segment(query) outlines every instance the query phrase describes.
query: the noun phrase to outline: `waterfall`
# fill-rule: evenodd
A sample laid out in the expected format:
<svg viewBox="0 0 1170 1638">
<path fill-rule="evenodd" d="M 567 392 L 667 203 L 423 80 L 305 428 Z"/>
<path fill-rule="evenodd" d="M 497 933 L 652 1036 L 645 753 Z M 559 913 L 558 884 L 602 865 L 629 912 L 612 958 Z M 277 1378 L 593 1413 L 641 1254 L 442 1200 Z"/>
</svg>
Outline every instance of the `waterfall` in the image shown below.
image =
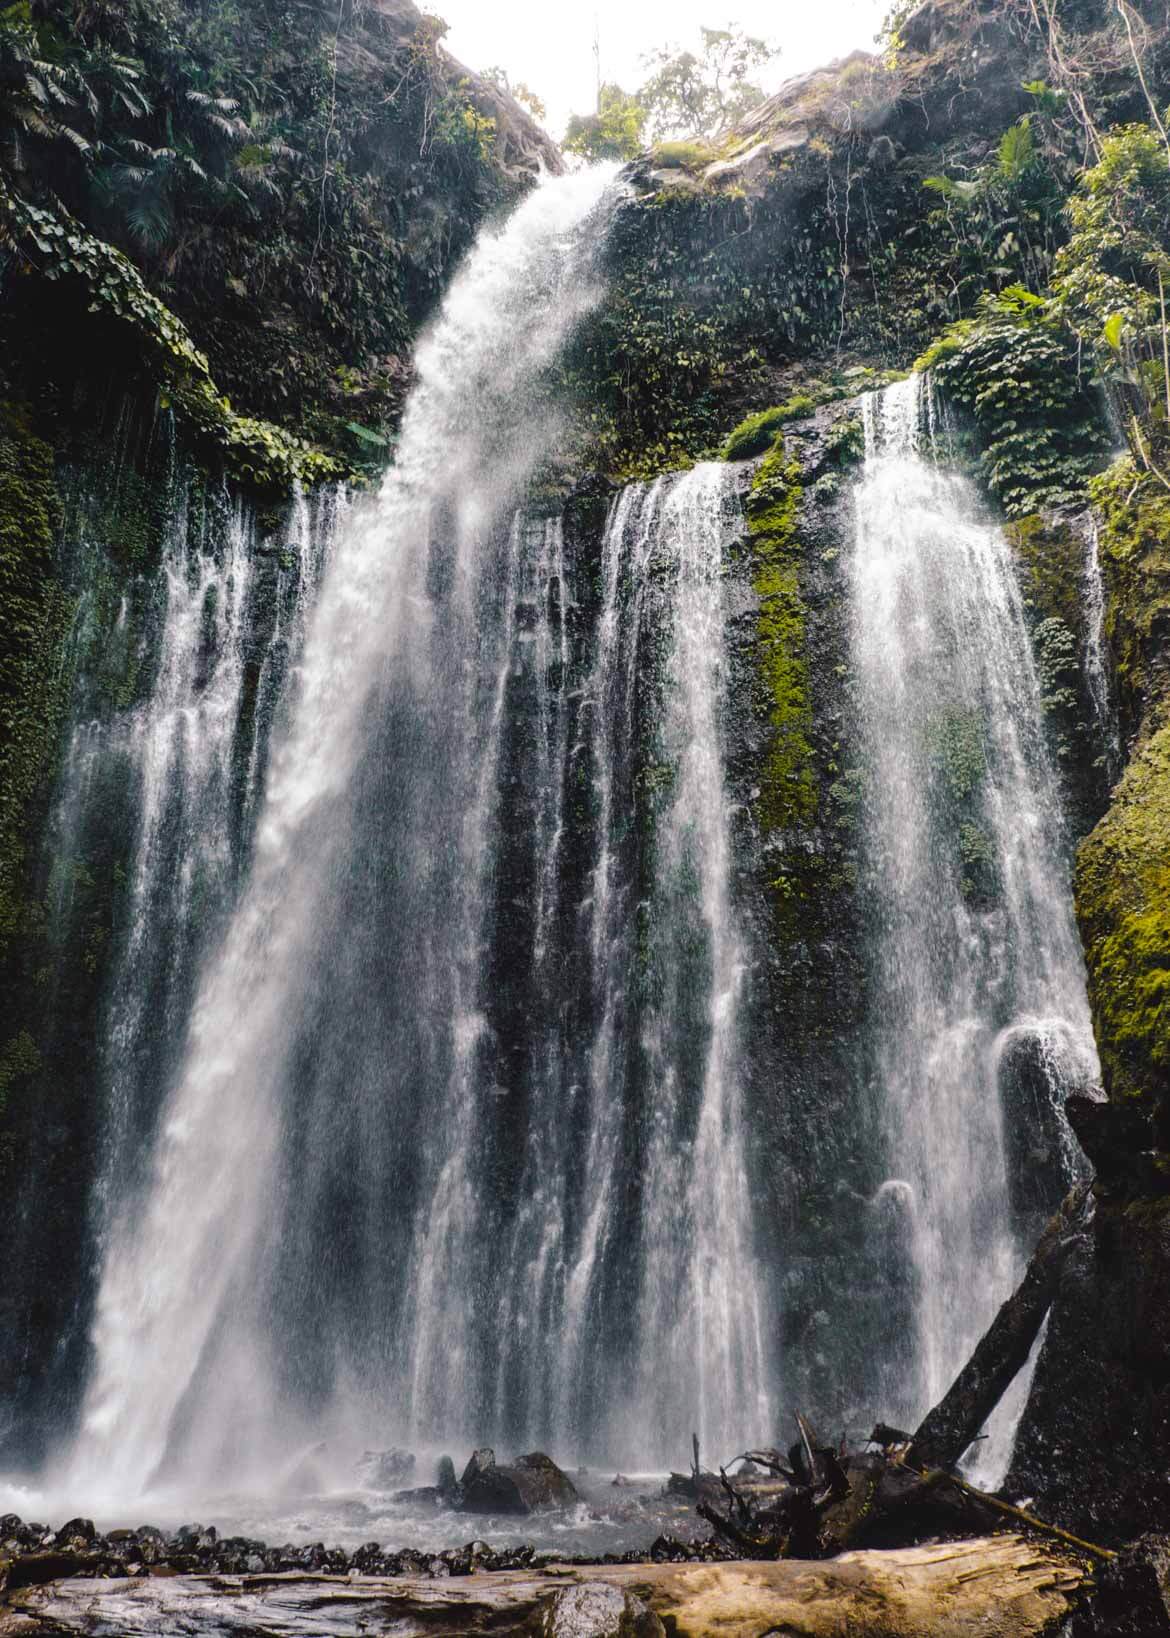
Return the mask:
<svg viewBox="0 0 1170 1638">
<path fill-rule="evenodd" d="M 84 603 L 79 618 L 77 699 L 51 826 L 53 880 L 49 889 L 55 940 L 64 953 L 73 937 L 75 876 L 87 839 L 114 826 L 129 843 L 120 907 L 121 937 L 110 964 L 112 979 L 104 1010 L 102 1060 L 98 1068 L 103 1108 L 102 1149 L 96 1182 L 99 1237 L 141 1158 L 139 1138 L 152 1129 L 169 1048 L 182 1029 L 198 959 L 225 912 L 247 852 L 255 805 L 263 783 L 271 717 L 289 652 L 296 648 L 337 510 L 338 496 L 295 500 L 284 556 L 297 558 L 287 571 L 259 557 L 254 518 L 241 502 L 185 474 L 171 474 L 158 573 L 138 577 L 120 597 L 107 644 L 101 644 L 102 622 Z M 112 654 L 119 684 L 102 673 Z"/>
<path fill-rule="evenodd" d="M 70 1471 L 73 1491 L 123 1501 L 148 1489 L 271 1484 L 300 1446 L 325 1443 L 340 1478 L 353 1451 L 371 1443 L 508 1441 L 651 1466 L 684 1459 L 692 1429 L 724 1459 L 770 1427 L 770 1312 L 757 1260 L 738 1069 L 745 942 L 733 901 L 723 750 L 726 553 L 741 521 L 732 468 L 712 464 L 620 492 L 599 540 L 522 503 L 525 481 L 556 435 L 541 374 L 597 288 L 588 243 L 605 179 L 547 182 L 502 230 L 480 242 L 423 347 L 398 459 L 375 503 L 355 506 L 340 525 L 285 693 L 243 888 L 199 983 L 187 1034 L 140 1190 L 121 1183 L 108 1237 L 93 1337 L 96 1361 Z"/>
<path fill-rule="evenodd" d="M 1116 707 L 1111 681 L 1105 634 L 1106 596 L 1100 560 L 1100 528 L 1096 516 L 1090 511 L 1084 520 L 1085 558 L 1082 576 L 1082 600 L 1085 616 L 1085 636 L 1083 652 L 1084 676 L 1104 751 L 1105 774 L 1111 785 L 1121 769 L 1121 746 Z"/>
<path fill-rule="evenodd" d="M 71 1467 L 75 1487 L 125 1499 L 154 1484 L 269 1483 L 300 1443 L 503 1439 L 615 1452 L 626 1465 L 682 1459 L 692 1428 L 724 1455 L 768 1425 L 767 1317 L 755 1260 L 736 1059 L 743 949 L 730 896 L 728 817 L 721 756 L 724 549 L 739 514 L 724 466 L 628 488 L 612 503 L 596 571 L 562 517 L 531 514 L 518 502 L 557 431 L 542 374 L 597 290 L 590 240 L 606 178 L 593 174 L 544 184 L 503 228 L 482 238 L 423 343 L 397 460 L 376 502 L 354 508 L 339 530 L 286 695 L 243 891 L 202 977 L 142 1190 L 124 1192 L 109 1232 L 93 1337 L 96 1362 Z"/>
<path fill-rule="evenodd" d="M 1066 1185 L 1073 1152 L 1059 1107 L 1065 1095 L 1095 1081 L 1097 1069 L 1072 902 L 1058 784 L 1044 742 L 1040 692 L 1009 546 L 1001 530 L 983 519 L 972 487 L 933 461 L 934 416 L 928 384 L 917 376 L 865 401 L 867 456 L 856 494 L 852 649 L 859 717 L 868 777 L 866 855 L 874 978 L 872 1076 L 886 1138 L 889 1197 L 901 1200 L 917 1291 L 917 1334 L 906 1339 L 887 1368 L 886 1402 L 906 1426 L 939 1397 L 1012 1287 L 1036 1224 Z M 999 1449 L 984 1458 L 984 1473 L 1007 1456 Z"/>
<path fill-rule="evenodd" d="M 730 900 L 730 840 L 719 727 L 725 644 L 721 590 L 724 536 L 738 519 L 725 466 L 704 463 L 664 490 L 655 544 L 677 576 L 673 604 L 673 644 L 658 722 L 665 778 L 649 926 L 654 993 L 642 1030 L 651 1084 L 642 1260 L 647 1289 L 640 1316 L 638 1424 L 673 1435 L 672 1448 L 684 1443 L 688 1410 L 709 1454 L 730 1453 L 746 1427 L 771 1427 L 761 1281 L 755 1267 L 748 1205 L 751 1194 L 738 1080 L 738 1006 L 746 956 Z"/>
</svg>

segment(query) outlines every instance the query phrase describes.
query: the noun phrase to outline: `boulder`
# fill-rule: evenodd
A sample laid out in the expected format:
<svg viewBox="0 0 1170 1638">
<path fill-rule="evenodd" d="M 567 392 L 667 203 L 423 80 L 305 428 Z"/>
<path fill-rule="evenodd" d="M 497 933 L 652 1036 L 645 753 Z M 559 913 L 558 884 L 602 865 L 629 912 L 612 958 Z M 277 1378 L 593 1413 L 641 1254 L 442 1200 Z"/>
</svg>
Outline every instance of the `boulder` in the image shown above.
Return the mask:
<svg viewBox="0 0 1170 1638">
<path fill-rule="evenodd" d="M 517 1458 L 513 1464 L 503 1466 L 496 1464 L 494 1451 L 485 1446 L 472 1454 L 460 1482 L 461 1506 L 469 1512 L 525 1515 L 535 1510 L 572 1505 L 579 1499 L 578 1493 L 568 1478 L 546 1454 L 535 1452 Z"/>
<path fill-rule="evenodd" d="M 516 1458 L 510 1470 L 516 1477 L 530 1509 L 573 1506 L 581 1499 L 572 1482 L 550 1457 L 539 1451 Z"/>
<path fill-rule="evenodd" d="M 1100 1571 L 1094 1589 L 1082 1608 L 1075 1612 L 1067 1630 L 1071 1638 L 1170 1638 L 1170 1536 L 1148 1535 L 1134 1543 Z"/>
<path fill-rule="evenodd" d="M 546 1638 L 665 1638 L 666 1630 L 658 1616 L 633 1592 L 601 1582 L 587 1582 L 559 1593 L 547 1612 L 541 1629 Z"/>
</svg>

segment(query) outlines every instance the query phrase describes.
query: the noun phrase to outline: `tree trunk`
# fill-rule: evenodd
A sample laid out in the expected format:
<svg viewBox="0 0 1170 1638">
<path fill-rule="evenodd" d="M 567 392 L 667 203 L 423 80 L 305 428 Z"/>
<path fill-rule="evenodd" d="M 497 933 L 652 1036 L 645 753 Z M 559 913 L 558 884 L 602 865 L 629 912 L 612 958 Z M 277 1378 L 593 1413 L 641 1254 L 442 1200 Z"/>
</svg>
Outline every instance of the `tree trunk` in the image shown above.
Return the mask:
<svg viewBox="0 0 1170 1638">
<path fill-rule="evenodd" d="M 264 1632 L 272 1638 L 296 1638 L 327 1632 L 335 1638 L 393 1632 L 401 1638 L 459 1638 L 490 1632 L 497 1638 L 576 1632 L 580 1638 L 604 1638 L 618 1627 L 579 1623 L 580 1611 L 563 1610 L 564 1625 L 557 1620 L 556 1602 L 567 1590 L 587 1586 L 630 1594 L 627 1632 L 685 1631 L 689 1638 L 758 1638 L 781 1631 L 795 1638 L 932 1638 L 1030 1638 L 1052 1629 L 1073 1607 L 1090 1574 L 1076 1557 L 1011 1533 L 980 1539 L 887 1552 L 850 1553 L 831 1561 L 575 1567 L 446 1578 L 343 1579 L 318 1576 L 164 1576 L 127 1580 L 71 1580 L 21 1592 L 0 1615 L 0 1637 L 101 1632 L 184 1632 L 198 1636 Z M 612 1592 L 602 1592 L 598 1603 L 616 1603 Z"/>
<path fill-rule="evenodd" d="M 1083 1228 L 1089 1197 L 1088 1184 L 1074 1187 L 1046 1227 L 1019 1287 L 1007 1300 L 943 1399 L 930 1411 L 914 1435 L 905 1459 L 914 1468 L 954 1468 L 1026 1361 L 1053 1300 L 1063 1263 L 1078 1232 Z"/>
</svg>

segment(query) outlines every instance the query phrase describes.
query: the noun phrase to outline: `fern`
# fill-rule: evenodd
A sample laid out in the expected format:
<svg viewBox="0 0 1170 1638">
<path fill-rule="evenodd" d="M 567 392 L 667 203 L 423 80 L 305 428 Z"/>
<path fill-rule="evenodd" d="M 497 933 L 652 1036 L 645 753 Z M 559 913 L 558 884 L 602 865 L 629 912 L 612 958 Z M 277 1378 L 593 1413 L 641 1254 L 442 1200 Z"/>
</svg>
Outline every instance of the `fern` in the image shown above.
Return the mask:
<svg viewBox="0 0 1170 1638">
<path fill-rule="evenodd" d="M 1022 119 L 1003 133 L 998 147 L 998 168 L 1001 178 L 1008 182 L 1017 182 L 1033 162 L 1036 156 L 1035 138 L 1031 126 L 1031 115 L 1024 115 Z"/>
</svg>

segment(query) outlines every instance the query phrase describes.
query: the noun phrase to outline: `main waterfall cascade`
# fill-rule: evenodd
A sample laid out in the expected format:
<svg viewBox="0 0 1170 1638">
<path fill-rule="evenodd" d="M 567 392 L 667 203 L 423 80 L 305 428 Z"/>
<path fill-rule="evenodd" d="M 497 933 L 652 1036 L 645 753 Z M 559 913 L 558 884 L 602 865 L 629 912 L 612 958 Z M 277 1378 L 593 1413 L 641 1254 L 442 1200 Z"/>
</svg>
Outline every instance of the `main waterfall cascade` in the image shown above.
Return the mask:
<svg viewBox="0 0 1170 1638">
<path fill-rule="evenodd" d="M 856 495 L 856 548 L 853 572 L 853 654 L 861 735 L 868 769 L 866 873 L 874 971 L 872 1070 L 892 1176 L 884 1192 L 899 1205 L 915 1286 L 916 1329 L 887 1369 L 882 1401 L 908 1425 L 941 1395 L 1011 1289 L 1040 1222 L 1066 1186 L 1075 1152 L 1060 1109 L 1066 1094 L 1095 1085 L 1098 1071 L 1072 905 L 1059 784 L 1045 746 L 1041 696 L 1009 545 L 1001 529 L 983 519 L 973 488 L 938 464 L 941 445 L 929 381 L 914 377 L 864 402 L 868 458 Z M 1006 1462 L 1003 1440 L 980 1464 L 984 1472 Z"/>
<path fill-rule="evenodd" d="M 789 1080 L 751 854 L 753 725 L 744 731 L 755 603 L 737 466 L 709 462 L 597 501 L 588 486 L 561 511 L 531 497 L 559 438 L 549 367 L 599 294 L 609 178 L 596 172 L 543 182 L 507 222 L 483 234 L 421 346 L 396 458 L 377 497 L 297 502 L 286 546 L 263 548 L 246 511 L 227 506 L 210 534 L 176 501 L 157 586 L 158 661 L 136 704 L 98 725 L 79 707 L 50 844 L 66 860 L 114 768 L 135 790 L 122 933 L 108 988 L 91 1367 L 75 1439 L 61 1453 L 54 1489 L 107 1514 L 136 1500 L 345 1489 L 363 1448 L 462 1449 L 485 1442 L 635 1469 L 680 1465 L 697 1430 L 708 1461 L 784 1435 L 790 1405 L 778 1372 L 788 1263 L 782 1233 L 761 1211 Z M 845 1404 L 909 1425 L 940 1394 L 1018 1275 L 1030 1241 L 1076 1163 L 1059 1105 L 1097 1073 L 1068 880 L 1069 850 L 1012 552 L 965 480 L 946 473 L 930 387 L 917 378 L 865 400 L 866 466 L 831 520 L 854 518 L 854 551 L 831 596 L 850 617 L 842 734 L 863 792 L 855 905 L 865 1021 L 847 1045 L 885 1178 L 865 1217 L 869 1276 L 895 1306 Z M 849 1181 L 793 1166 L 789 1198 L 860 1202 Z M 808 1383 L 833 1370 L 814 1337 L 852 1321 L 835 1303 L 807 1328 Z M 1088 559 L 1085 586 L 1103 722 L 1109 701 Z M 1001 1470 L 1012 1428 L 996 1424 L 980 1472 Z M 70 913 L 67 870 L 52 901 L 64 927 Z"/>
<path fill-rule="evenodd" d="M 665 1464 L 697 1428 L 710 1449 L 727 1451 L 769 1420 L 768 1314 L 755 1267 L 736 1068 L 743 953 L 729 896 L 727 824 L 720 763 L 721 552 L 733 522 L 728 469 L 716 465 L 620 495 L 605 530 L 599 586 L 567 550 L 564 524 L 517 511 L 527 480 L 556 439 L 541 376 L 597 290 L 592 244 L 607 179 L 597 173 L 543 184 L 500 231 L 481 240 L 423 345 L 396 461 L 376 503 L 357 505 L 338 531 L 286 693 L 241 896 L 201 977 L 148 1162 L 107 1167 L 108 1212 L 93 1332 L 94 1367 L 67 1476 L 76 1493 L 127 1499 L 149 1488 L 270 1483 L 300 1444 L 506 1440 Z M 161 861 L 147 820 L 139 854 L 157 892 Z M 127 964 L 114 1023 L 144 1003 Z M 164 868 L 193 869 L 201 845 L 193 829 Z M 162 721 L 167 667 L 186 651 L 176 630 L 153 706 Z M 176 623 L 200 589 L 172 598 Z"/>
</svg>

